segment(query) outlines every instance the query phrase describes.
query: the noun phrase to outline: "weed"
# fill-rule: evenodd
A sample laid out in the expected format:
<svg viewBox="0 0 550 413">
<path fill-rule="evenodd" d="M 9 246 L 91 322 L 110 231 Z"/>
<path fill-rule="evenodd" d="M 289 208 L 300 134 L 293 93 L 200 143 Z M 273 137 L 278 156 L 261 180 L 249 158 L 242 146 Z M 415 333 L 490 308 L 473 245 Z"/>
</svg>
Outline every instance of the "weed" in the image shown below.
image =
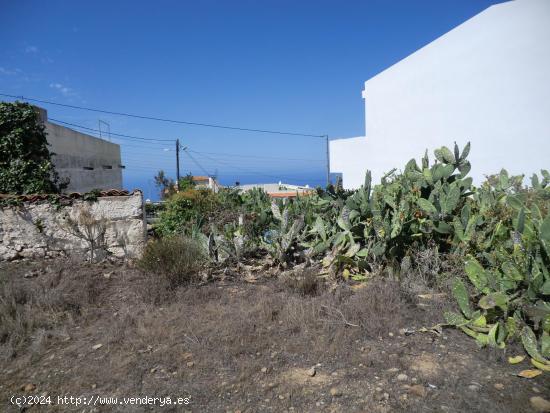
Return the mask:
<svg viewBox="0 0 550 413">
<path fill-rule="evenodd" d="M 157 286 L 161 289 L 168 289 L 172 290 L 181 285 L 192 283 L 197 281 L 199 277 L 199 272 L 201 265 L 205 260 L 202 248 L 195 240 L 181 236 L 174 236 L 151 241 L 148 243 L 141 258 L 137 265 L 144 271 L 151 282 L 151 287 Z"/>
</svg>

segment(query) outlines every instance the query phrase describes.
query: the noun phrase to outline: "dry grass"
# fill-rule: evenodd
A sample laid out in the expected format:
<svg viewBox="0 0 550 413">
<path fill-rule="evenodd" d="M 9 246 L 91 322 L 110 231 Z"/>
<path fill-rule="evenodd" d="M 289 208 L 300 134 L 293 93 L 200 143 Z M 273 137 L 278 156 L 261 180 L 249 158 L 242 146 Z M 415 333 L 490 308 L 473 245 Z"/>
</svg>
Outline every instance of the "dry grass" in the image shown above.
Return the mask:
<svg viewBox="0 0 550 413">
<path fill-rule="evenodd" d="M 297 272 L 293 271 L 291 274 L 283 276 L 281 280 L 285 288 L 286 288 L 292 292 L 296 293 L 303 297 L 310 296 L 317 296 L 325 287 L 323 279 L 319 277 L 318 270 L 314 268 L 307 268 Z"/>
<path fill-rule="evenodd" d="M 405 257 L 400 264 L 399 278 L 400 284 L 403 289 L 413 294 L 429 291 L 438 291 L 451 292 L 452 280 L 456 277 L 462 277 L 464 272 L 464 257 L 441 253 L 436 246 L 427 248 L 413 249 L 410 256 Z"/>
<path fill-rule="evenodd" d="M 452 406 L 446 411 L 471 411 L 475 407 L 487 411 L 521 411 L 515 401 L 520 390 L 525 394 L 525 386 L 541 385 L 534 382 L 515 387 L 515 399 L 503 399 L 490 383 L 485 386 L 482 399 L 470 395 L 467 387 L 474 376 L 480 382 L 490 374 L 509 386 L 513 376 L 489 370 L 495 367 L 474 352 L 476 344 L 456 331 L 449 341 L 426 333 L 407 336 L 397 334 L 400 328 L 416 328 L 434 324 L 440 316 L 428 307 L 419 306 L 409 291 L 402 289 L 396 281 L 374 278 L 360 288 L 352 288 L 346 284 L 326 286 L 310 280 L 314 270 L 299 274 L 297 284 L 273 280 L 252 284 L 238 281 L 226 283 L 216 282 L 205 285 L 188 284 L 170 291 L 171 299 L 156 303 L 143 300 L 142 293 L 151 283 L 151 275 L 129 267 L 105 268 L 97 264 L 76 268 L 59 263 L 56 269 L 28 279 L 12 273 L 2 288 L 2 316 L 9 320 L 9 327 L 2 330 L 2 349 L 9 349 L 3 377 L 0 381 L 0 398 L 30 381 L 51 394 L 146 395 L 159 396 L 192 395 L 191 411 L 284 411 L 293 406 L 295 411 L 357 411 L 442 411 L 441 405 Z M 392 367 L 437 387 L 424 399 L 401 399 L 404 383 L 396 382 Z M 330 397 L 329 390 L 337 385 L 345 394 L 339 398 Z M 391 395 L 389 400 L 379 400 L 378 385 Z M 307 374 L 308 368 L 321 362 L 314 379 Z M 438 367 L 433 373 L 418 373 L 430 363 Z M 442 372 L 452 368 L 452 380 Z M 112 274 L 109 279 L 102 275 L 107 272 Z"/>
<path fill-rule="evenodd" d="M 4 359 L 17 356 L 19 350 L 30 344 L 35 351 L 54 333 L 55 327 L 63 323 L 70 323 L 73 318 L 82 315 L 94 302 L 98 295 L 97 284 L 93 278 L 82 278 L 78 272 L 71 271 L 71 264 L 69 267 L 48 273 L 36 270 L 36 274 L 42 273 L 36 280 L 27 279 L 22 276 L 6 278 L 0 278 L 0 357 Z"/>
</svg>

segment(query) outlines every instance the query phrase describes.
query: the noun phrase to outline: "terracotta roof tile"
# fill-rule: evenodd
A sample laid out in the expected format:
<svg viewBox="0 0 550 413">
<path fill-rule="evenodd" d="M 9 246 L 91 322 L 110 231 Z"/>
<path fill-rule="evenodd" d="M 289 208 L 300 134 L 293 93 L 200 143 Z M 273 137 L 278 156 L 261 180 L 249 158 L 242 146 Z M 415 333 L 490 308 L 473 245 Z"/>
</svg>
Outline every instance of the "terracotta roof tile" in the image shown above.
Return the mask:
<svg viewBox="0 0 550 413">
<path fill-rule="evenodd" d="M 75 192 L 67 194 L 32 194 L 22 195 L 4 194 L 0 194 L 0 199 L 8 199 L 12 198 L 17 199 L 23 202 L 27 202 L 32 203 L 41 201 L 48 200 L 51 195 L 55 196 L 61 200 L 65 200 L 78 199 L 83 197 L 86 193 L 80 193 Z M 99 197 L 120 196 L 128 196 L 133 195 L 137 193 L 142 193 L 140 189 L 135 189 L 131 192 L 124 190 L 110 189 L 112 190 L 108 190 L 100 191 L 98 195 Z"/>
</svg>

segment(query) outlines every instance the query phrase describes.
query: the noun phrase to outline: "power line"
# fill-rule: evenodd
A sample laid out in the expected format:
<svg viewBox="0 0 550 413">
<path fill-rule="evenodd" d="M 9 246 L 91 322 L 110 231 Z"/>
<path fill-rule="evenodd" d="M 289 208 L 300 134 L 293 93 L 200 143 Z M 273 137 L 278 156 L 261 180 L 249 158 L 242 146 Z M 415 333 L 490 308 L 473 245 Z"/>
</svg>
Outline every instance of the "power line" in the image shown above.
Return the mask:
<svg viewBox="0 0 550 413">
<path fill-rule="evenodd" d="M 105 109 L 90 108 L 81 106 L 65 104 L 34 98 L 0 93 L 1 96 L 47 104 L 64 107 L 75 109 L 90 111 L 107 114 L 121 116 L 171 123 L 214 128 L 251 132 L 283 135 L 298 136 L 321 138 L 325 138 L 327 135 L 320 135 L 292 132 L 263 129 L 259 129 L 240 127 L 236 127 L 218 124 L 213 124 L 194 122 L 149 116 L 104 110 Z"/>
<path fill-rule="evenodd" d="M 210 157 L 201 152 L 190 150 L 189 149 L 186 151 L 195 153 L 207 159 L 227 165 L 232 168 L 240 170 L 257 175 L 263 176 L 276 179 L 284 178 L 285 179 L 294 180 L 296 179 L 292 177 L 282 176 L 276 176 L 246 169 L 238 167 L 233 165 L 227 164 L 227 163 Z"/>
<path fill-rule="evenodd" d="M 175 140 L 171 139 L 163 139 L 149 138 L 139 137 L 128 135 L 111 132 L 109 133 L 113 135 L 132 139 L 148 141 L 163 142 L 172 142 Z M 59 120 L 52 118 L 49 120 L 59 123 L 71 126 L 98 133 L 100 130 L 68 122 Z"/>
<path fill-rule="evenodd" d="M 128 149 L 141 149 L 145 148 L 150 149 L 163 149 L 167 147 L 168 142 L 173 142 L 173 140 L 159 141 L 148 141 L 138 142 L 136 141 L 138 137 L 128 137 L 132 135 L 128 135 L 116 134 L 118 135 L 122 135 L 122 137 L 118 136 L 111 136 L 110 141 L 120 145 L 124 145 Z M 97 138 L 105 140 L 105 136 L 101 136 L 96 129 L 90 128 L 84 126 L 72 124 L 65 122 L 65 124 L 69 125 L 78 130 L 83 128 L 82 132 L 87 133 Z M 111 131 L 111 135 L 114 135 L 115 133 Z M 57 123 L 53 123 L 51 124 L 57 125 Z M 142 139 L 148 139 L 147 137 Z"/>
<path fill-rule="evenodd" d="M 296 161 L 307 162 L 321 162 L 325 160 L 319 159 L 288 158 L 276 157 L 261 156 L 247 155 L 243 155 L 232 153 L 206 152 L 200 152 L 202 153 L 227 156 L 239 158 L 267 159 L 278 160 Z M 112 135 L 132 139 L 148 141 L 159 142 L 173 142 L 173 140 L 167 139 L 150 138 L 140 137 L 129 135 L 112 132 L 109 133 Z M 98 133 L 100 132 L 99 129 L 96 129 L 73 123 L 64 121 L 58 119 L 50 118 L 51 121 L 93 132 Z"/>
<path fill-rule="evenodd" d="M 161 168 L 149 167 L 128 165 L 125 170 L 138 170 L 146 172 L 150 171 L 152 173 L 158 172 L 161 169 L 170 172 L 175 173 L 174 168 Z M 303 182 L 303 181 L 314 182 L 320 182 L 324 181 L 323 178 L 314 178 L 304 179 L 304 177 L 284 176 L 277 177 L 270 175 L 263 175 L 268 177 L 277 178 L 282 178 L 294 181 Z M 254 175 L 258 175 L 259 173 L 252 171 L 246 171 L 244 172 L 239 172 L 239 175 L 245 175 L 243 176 Z M 186 168 L 183 168 L 184 172 L 185 172 Z"/>
<path fill-rule="evenodd" d="M 274 157 L 260 156 L 246 155 L 242 155 L 231 153 L 208 152 L 202 152 L 200 153 L 206 154 L 219 155 L 232 156 L 238 158 L 250 158 L 261 159 L 284 160 L 294 161 L 317 162 L 324 162 L 324 160 L 322 159 L 314 159 L 292 158 L 286 158 Z"/>
<path fill-rule="evenodd" d="M 195 164 L 208 176 L 210 176 L 210 175 L 206 169 L 189 153 L 187 149 L 184 149 L 184 151 Z"/>
</svg>

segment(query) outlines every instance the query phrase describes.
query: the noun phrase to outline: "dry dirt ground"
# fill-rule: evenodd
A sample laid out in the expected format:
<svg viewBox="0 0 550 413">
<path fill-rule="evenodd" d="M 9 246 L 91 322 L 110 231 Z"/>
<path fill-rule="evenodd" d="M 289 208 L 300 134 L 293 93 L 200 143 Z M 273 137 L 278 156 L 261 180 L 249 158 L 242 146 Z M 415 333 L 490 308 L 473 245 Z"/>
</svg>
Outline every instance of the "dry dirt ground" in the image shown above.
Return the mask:
<svg viewBox="0 0 550 413">
<path fill-rule="evenodd" d="M 537 395 L 549 399 L 550 383 L 548 372 L 531 380 L 517 377 L 519 371 L 528 367 L 526 362 L 511 366 L 505 361 L 508 355 L 521 354 L 519 347 L 509 348 L 507 353 L 477 348 L 475 342 L 458 331 L 445 328 L 441 334 L 432 331 L 420 332 L 419 328 L 432 325 L 441 320 L 441 311 L 447 304 L 436 298 L 421 298 L 404 292 L 393 282 L 373 281 L 363 287 L 346 285 L 306 290 L 310 295 L 300 295 L 303 290 L 280 279 L 261 279 L 254 283 L 237 279 L 211 282 L 206 285 L 183 287 L 173 293 L 165 293 L 160 283 L 136 269 L 120 263 L 90 264 L 59 260 L 0 264 L 0 412 L 30 411 L 127 412 L 155 411 L 170 412 L 518 412 L 533 411 L 529 399 Z M 189 404 L 176 406 L 112 405 L 57 405 L 57 396 L 102 397 L 154 397 L 189 398 Z M 50 396 L 52 405 L 20 408 L 9 403 L 11 395 L 28 396 L 35 395 Z"/>
</svg>

